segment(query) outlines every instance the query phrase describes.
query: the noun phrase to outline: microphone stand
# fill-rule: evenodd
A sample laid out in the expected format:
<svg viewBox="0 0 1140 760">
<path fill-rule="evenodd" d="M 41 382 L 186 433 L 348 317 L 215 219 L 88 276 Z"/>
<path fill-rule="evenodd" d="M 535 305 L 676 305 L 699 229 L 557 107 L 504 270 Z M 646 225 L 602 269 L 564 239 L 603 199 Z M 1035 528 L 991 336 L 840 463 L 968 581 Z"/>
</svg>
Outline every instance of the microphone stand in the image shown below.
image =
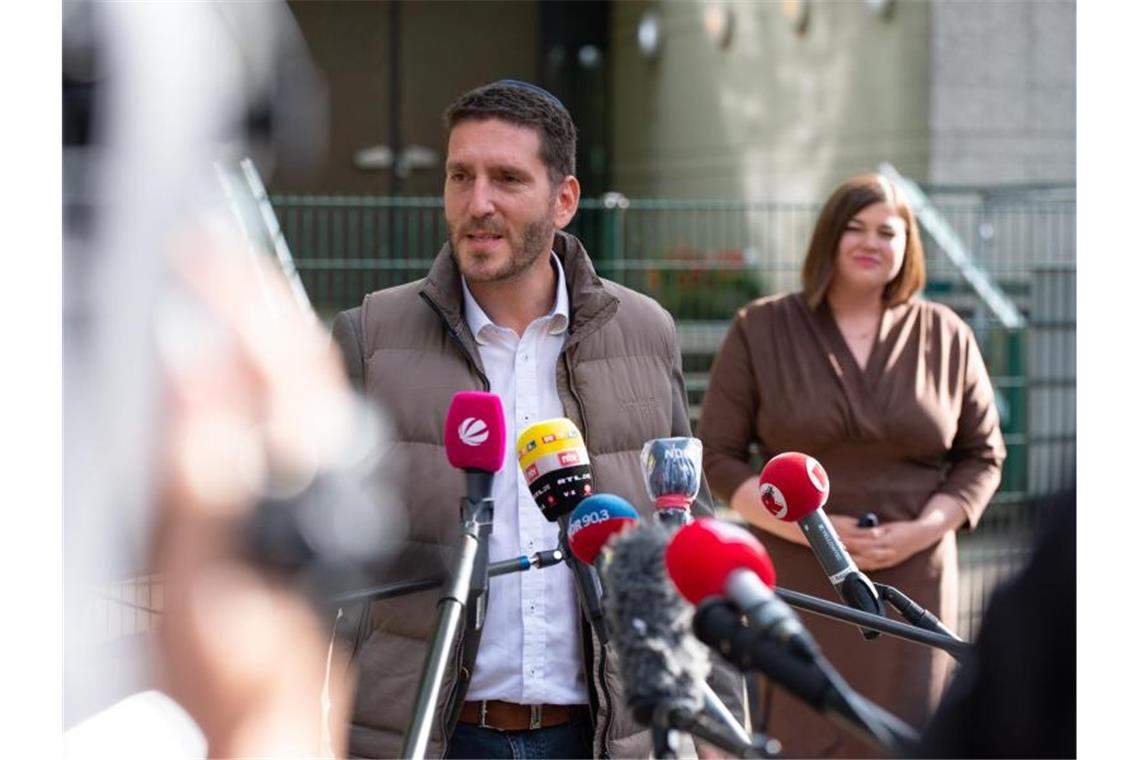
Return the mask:
<svg viewBox="0 0 1140 760">
<path fill-rule="evenodd" d="M 875 583 L 878 592 L 895 609 L 913 625 L 961 641 L 939 618 L 920 606 L 895 587 L 879 583 Z"/>
<path fill-rule="evenodd" d="M 580 593 L 585 602 L 586 610 L 590 625 L 601 644 L 605 646 L 609 640 L 602 602 L 602 590 L 600 580 L 595 569 L 591 566 L 580 560 L 569 551 L 568 530 L 569 512 L 556 519 L 559 529 L 559 544 L 569 567 L 573 574 Z"/>
<path fill-rule="evenodd" d="M 328 602 L 333 606 L 348 606 L 356 603 L 387 599 L 418 592 L 441 586 L 447 579 L 446 574 L 438 574 L 430 577 L 399 582 L 383 586 L 378 586 L 347 592 L 331 598 Z M 489 564 L 487 575 L 492 578 L 511 573 L 543 568 L 555 565 L 563 561 L 565 555 L 561 549 L 553 549 Z"/>
<path fill-rule="evenodd" d="M 674 760 L 678 757 L 679 737 L 679 732 L 667 723 L 660 723 L 657 719 L 655 710 L 654 719 L 650 727 L 653 748 L 652 757 L 656 760 Z"/>
<path fill-rule="evenodd" d="M 701 681 L 699 685 L 704 699 L 704 709 L 718 721 L 726 730 L 730 732 L 741 746 L 747 746 L 752 744 L 753 739 L 706 681 Z"/>
<path fill-rule="evenodd" d="M 943 650 L 959 661 L 972 652 L 972 645 L 956 638 L 853 609 L 792 590 L 776 587 L 774 592 L 789 605 L 817 614 L 864 628 L 868 628 L 899 638 L 922 644 Z"/>
<path fill-rule="evenodd" d="M 421 760 L 425 755 L 428 738 L 439 697 L 448 655 L 453 648 L 464 611 L 469 605 L 475 609 L 467 620 L 482 622 L 480 609 L 484 604 L 488 581 L 487 540 L 492 529 L 493 500 L 488 497 L 475 502 L 466 496 L 460 500 L 461 530 L 459 550 L 450 576 L 444 585 L 439 602 L 437 619 L 415 698 L 412 716 L 399 757 Z M 467 493 L 489 493 L 493 473 L 467 469 Z"/>
<path fill-rule="evenodd" d="M 763 740 L 757 743 L 750 738 L 738 738 L 733 731 L 702 718 L 701 714 L 684 700 L 667 699 L 657 703 L 653 709 L 650 720 L 650 727 L 654 745 L 653 756 L 657 758 L 675 758 L 679 731 L 683 732 L 741 758 L 768 758 L 777 756 L 767 750 L 768 740 L 762 734 L 759 738 Z"/>
</svg>

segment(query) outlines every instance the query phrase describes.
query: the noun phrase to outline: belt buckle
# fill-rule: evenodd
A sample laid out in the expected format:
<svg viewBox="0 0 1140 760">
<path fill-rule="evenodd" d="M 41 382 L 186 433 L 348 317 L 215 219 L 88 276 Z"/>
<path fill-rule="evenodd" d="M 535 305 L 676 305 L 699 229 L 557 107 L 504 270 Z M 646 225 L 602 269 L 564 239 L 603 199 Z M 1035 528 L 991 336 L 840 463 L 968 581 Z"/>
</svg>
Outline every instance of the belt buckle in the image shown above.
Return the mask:
<svg viewBox="0 0 1140 760">
<path fill-rule="evenodd" d="M 487 713 L 487 700 L 479 700 L 479 721 L 478 726 L 482 728 L 489 728 L 489 727 L 486 721 Z"/>
<path fill-rule="evenodd" d="M 542 728 L 542 705 L 536 704 L 532 704 L 530 707 L 530 724 L 529 728 L 532 730 Z"/>
</svg>

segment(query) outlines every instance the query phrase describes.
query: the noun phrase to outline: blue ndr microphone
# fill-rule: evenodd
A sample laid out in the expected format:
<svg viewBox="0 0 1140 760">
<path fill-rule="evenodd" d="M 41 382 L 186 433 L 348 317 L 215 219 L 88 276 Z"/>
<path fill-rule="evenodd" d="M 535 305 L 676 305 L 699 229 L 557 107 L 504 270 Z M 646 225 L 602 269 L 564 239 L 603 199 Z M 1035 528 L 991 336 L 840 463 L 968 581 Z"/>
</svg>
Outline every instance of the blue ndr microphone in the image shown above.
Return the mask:
<svg viewBox="0 0 1140 760">
<path fill-rule="evenodd" d="M 648 495 L 654 500 L 660 522 L 679 525 L 687 523 L 691 518 L 689 510 L 699 491 L 703 448 L 700 440 L 692 437 L 671 437 L 651 440 L 644 445 L 641 454 L 642 471 Z"/>
</svg>

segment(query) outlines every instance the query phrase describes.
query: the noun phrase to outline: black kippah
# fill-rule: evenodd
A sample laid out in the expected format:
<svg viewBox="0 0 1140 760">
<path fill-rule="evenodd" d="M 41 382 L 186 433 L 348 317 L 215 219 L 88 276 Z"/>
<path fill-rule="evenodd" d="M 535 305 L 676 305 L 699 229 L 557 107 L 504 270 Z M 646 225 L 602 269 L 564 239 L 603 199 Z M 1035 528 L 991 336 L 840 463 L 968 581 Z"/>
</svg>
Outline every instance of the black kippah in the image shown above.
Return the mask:
<svg viewBox="0 0 1140 760">
<path fill-rule="evenodd" d="M 512 79 L 501 79 L 493 83 L 493 85 L 504 85 L 518 87 L 531 91 L 555 103 L 560 109 L 565 110 L 564 104 L 555 96 L 547 90 L 537 85 L 520 80 Z"/>
</svg>

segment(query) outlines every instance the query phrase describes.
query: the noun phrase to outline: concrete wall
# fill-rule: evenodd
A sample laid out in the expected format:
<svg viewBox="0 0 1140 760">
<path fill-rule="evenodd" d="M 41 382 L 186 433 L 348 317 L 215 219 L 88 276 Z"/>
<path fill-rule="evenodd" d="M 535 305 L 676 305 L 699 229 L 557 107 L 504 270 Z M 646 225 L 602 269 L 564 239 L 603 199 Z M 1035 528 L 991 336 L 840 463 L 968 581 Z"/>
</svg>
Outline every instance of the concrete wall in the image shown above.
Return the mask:
<svg viewBox="0 0 1140 760">
<path fill-rule="evenodd" d="M 629 195 L 704 196 L 754 199 L 819 200 L 839 179 L 888 159 L 914 178 L 941 184 L 993 184 L 1075 181 L 1075 3 L 1070 0 L 931 0 L 898 0 L 886 18 L 871 14 L 862 2 L 809 2 L 807 28 L 799 34 L 776 2 L 727 2 L 735 21 L 731 44 L 719 49 L 706 38 L 700 21 L 705 4 L 692 2 L 620 2 L 613 5 L 614 187 Z M 646 60 L 636 49 L 638 19 L 650 8 L 661 14 L 663 43 L 657 60 Z"/>
<path fill-rule="evenodd" d="M 797 32 L 779 1 L 725 0 L 733 16 L 732 38 L 723 49 L 706 38 L 701 21 L 706 2 L 613 1 L 609 60 L 612 188 L 631 196 L 705 197 L 818 201 L 840 179 L 888 160 L 913 177 L 941 184 L 1074 181 L 1075 177 L 1075 4 L 1070 0 L 897 0 L 886 17 L 876 16 L 860 1 L 809 2 L 805 31 Z M 534 1 L 422 2 L 406 0 L 400 4 L 401 134 L 403 141 L 443 152 L 439 113 L 463 89 L 503 76 L 538 79 L 540 7 Z M 389 1 L 359 3 L 291 2 L 290 7 L 330 88 L 331 120 L 329 161 L 323 174 L 295 187 L 273 186 L 274 191 L 385 193 L 390 190 L 389 173 L 361 171 L 351 164 L 356 149 L 389 142 Z M 657 60 L 647 60 L 636 50 L 637 23 L 648 8 L 662 16 L 663 45 Z M 442 173 L 420 170 L 402 184 L 404 193 L 437 194 Z"/>
<path fill-rule="evenodd" d="M 1037 182 L 1076 182 L 1076 117 L 1075 2 L 1048 0 L 1005 2 L 981 2 L 974 0 L 935 0 L 931 7 L 931 46 L 930 181 L 945 184 L 983 184 Z"/>
<path fill-rule="evenodd" d="M 726 2 L 735 19 L 730 45 L 718 49 L 706 37 L 700 20 L 704 4 L 685 2 L 620 2 L 613 5 L 614 188 L 631 196 L 707 197 L 817 201 L 843 178 L 887 160 L 923 180 L 929 163 L 928 122 L 930 5 L 916 2 L 897 3 L 887 18 L 877 17 L 857 2 L 810 3 L 806 30 L 798 34 L 778 2 Z M 636 47 L 638 18 L 651 7 L 662 16 L 663 44 L 658 60 L 645 60 Z"/>
<path fill-rule="evenodd" d="M 447 105 L 468 88 L 503 77 L 536 79 L 538 62 L 538 10 L 533 0 L 514 2 L 484 0 L 480 2 L 400 2 L 400 128 L 402 143 L 420 145 L 436 151 L 442 159 L 446 149 L 440 116 Z M 273 192 L 350 193 L 387 194 L 390 190 L 389 171 L 364 171 L 353 166 L 353 154 L 363 147 L 389 143 L 390 86 L 390 2 L 290 2 L 289 6 L 308 45 L 313 60 L 327 80 L 331 122 L 328 160 L 324 171 L 294 187 L 274 183 Z M 439 195 L 442 188 L 442 168 L 416 171 L 402 182 L 402 194 Z"/>
</svg>

